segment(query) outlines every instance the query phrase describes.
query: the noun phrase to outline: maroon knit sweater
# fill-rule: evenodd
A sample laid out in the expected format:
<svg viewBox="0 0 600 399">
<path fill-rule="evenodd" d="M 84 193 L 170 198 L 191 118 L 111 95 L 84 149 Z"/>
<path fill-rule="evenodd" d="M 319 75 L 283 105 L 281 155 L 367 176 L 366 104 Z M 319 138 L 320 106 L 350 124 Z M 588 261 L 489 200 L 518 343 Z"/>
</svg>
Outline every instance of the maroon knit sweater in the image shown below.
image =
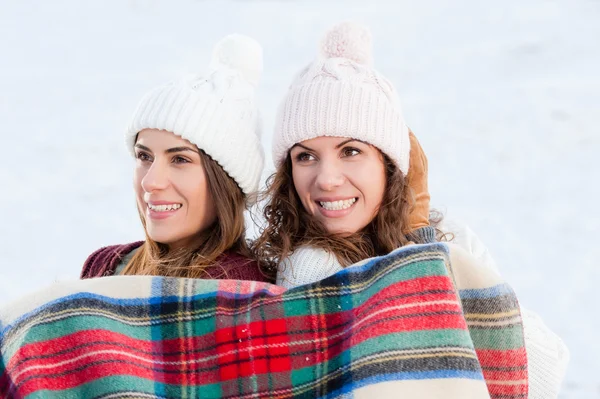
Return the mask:
<svg viewBox="0 0 600 399">
<path fill-rule="evenodd" d="M 208 267 L 205 271 L 207 278 L 221 278 L 241 280 L 246 280 L 270 282 L 260 271 L 258 263 L 241 255 L 231 252 L 226 252 L 218 258 L 219 266 Z M 81 279 L 109 276 L 113 275 L 117 267 L 124 257 L 132 251 L 142 245 L 144 241 L 139 241 L 130 244 L 118 245 L 104 247 L 96 251 L 89 256 L 85 262 L 81 274 Z"/>
</svg>

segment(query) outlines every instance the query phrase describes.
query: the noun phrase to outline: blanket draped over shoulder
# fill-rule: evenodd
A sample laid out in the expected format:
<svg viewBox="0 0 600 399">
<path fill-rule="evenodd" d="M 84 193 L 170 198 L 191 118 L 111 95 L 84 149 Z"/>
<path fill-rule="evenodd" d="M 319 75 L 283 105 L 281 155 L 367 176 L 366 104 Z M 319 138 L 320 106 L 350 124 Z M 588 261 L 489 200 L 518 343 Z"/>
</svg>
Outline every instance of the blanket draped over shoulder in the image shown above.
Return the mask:
<svg viewBox="0 0 600 399">
<path fill-rule="evenodd" d="M 288 289 L 260 282 L 229 280 L 208 280 L 138 276 L 110 277 L 61 283 L 0 308 L 0 398 L 263 398 L 379 398 L 396 397 L 419 398 L 527 398 L 527 368 L 520 311 L 513 291 L 496 277 L 473 279 L 456 276 L 471 273 L 451 267 L 448 246 L 439 243 L 402 248 L 386 256 L 370 259 L 317 283 Z"/>
</svg>

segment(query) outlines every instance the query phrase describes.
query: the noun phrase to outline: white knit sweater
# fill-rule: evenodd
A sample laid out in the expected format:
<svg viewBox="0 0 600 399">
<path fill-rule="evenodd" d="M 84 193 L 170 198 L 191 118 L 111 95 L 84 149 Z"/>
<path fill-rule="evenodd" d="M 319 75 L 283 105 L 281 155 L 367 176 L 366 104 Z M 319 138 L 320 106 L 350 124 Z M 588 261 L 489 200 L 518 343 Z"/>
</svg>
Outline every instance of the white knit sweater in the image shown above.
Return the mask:
<svg viewBox="0 0 600 399">
<path fill-rule="evenodd" d="M 529 391 L 529 399 L 548 399 L 557 398 L 569 359 L 569 352 L 563 341 L 549 329 L 538 315 L 526 309 L 521 308 L 528 363 Z M 289 288 L 318 281 L 337 273 L 343 269 L 336 257 L 322 249 L 310 247 L 300 247 L 289 257 L 281 262 L 277 276 L 277 284 Z M 496 265 L 485 246 L 467 225 L 454 221 L 445 221 L 441 231 L 451 231 L 454 235 L 451 246 L 456 245 L 466 250 L 479 261 L 482 266 L 498 271 Z"/>
</svg>

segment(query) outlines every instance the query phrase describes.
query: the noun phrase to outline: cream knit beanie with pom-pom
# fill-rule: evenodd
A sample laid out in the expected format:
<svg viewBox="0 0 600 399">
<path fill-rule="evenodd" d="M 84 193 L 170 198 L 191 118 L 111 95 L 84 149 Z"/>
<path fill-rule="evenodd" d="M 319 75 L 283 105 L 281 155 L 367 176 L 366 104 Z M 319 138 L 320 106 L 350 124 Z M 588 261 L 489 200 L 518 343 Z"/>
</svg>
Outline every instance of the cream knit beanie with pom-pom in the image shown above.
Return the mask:
<svg viewBox="0 0 600 399">
<path fill-rule="evenodd" d="M 260 139 L 260 124 L 256 96 L 256 90 L 263 67 L 262 49 L 259 43 L 246 36 L 234 34 L 225 37 L 215 45 L 212 58 L 206 73 L 193 75 L 153 89 L 141 101 L 126 132 L 126 142 L 129 149 L 133 152 L 136 136 L 141 130 L 149 128 L 169 131 L 191 142 L 215 160 L 238 185 L 246 195 L 254 194 L 257 190 L 264 163 L 264 155 Z"/>
<path fill-rule="evenodd" d="M 278 168 L 286 158 L 291 147 L 296 143 L 322 136 L 330 136 L 354 138 L 373 145 L 391 158 L 405 175 L 408 173 L 410 145 L 408 129 L 404 121 L 398 97 L 393 85 L 382 75 L 372 68 L 371 35 L 367 27 L 348 22 L 337 25 L 327 32 L 320 46 L 320 53 L 316 60 L 302 70 L 292 83 L 281 105 L 276 119 L 273 143 L 273 160 Z"/>
</svg>

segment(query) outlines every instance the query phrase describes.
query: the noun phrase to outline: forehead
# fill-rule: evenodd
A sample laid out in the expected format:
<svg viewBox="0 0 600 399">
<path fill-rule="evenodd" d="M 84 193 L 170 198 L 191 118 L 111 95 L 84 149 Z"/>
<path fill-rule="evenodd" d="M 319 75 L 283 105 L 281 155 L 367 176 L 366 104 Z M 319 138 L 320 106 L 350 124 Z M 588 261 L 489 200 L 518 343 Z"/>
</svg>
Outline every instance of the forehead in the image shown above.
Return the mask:
<svg viewBox="0 0 600 399">
<path fill-rule="evenodd" d="M 151 129 L 144 129 L 138 133 L 136 143 L 142 144 L 147 147 L 154 148 L 189 147 L 195 148 L 196 146 L 191 143 L 187 140 L 171 132 L 165 130 Z"/>
</svg>

